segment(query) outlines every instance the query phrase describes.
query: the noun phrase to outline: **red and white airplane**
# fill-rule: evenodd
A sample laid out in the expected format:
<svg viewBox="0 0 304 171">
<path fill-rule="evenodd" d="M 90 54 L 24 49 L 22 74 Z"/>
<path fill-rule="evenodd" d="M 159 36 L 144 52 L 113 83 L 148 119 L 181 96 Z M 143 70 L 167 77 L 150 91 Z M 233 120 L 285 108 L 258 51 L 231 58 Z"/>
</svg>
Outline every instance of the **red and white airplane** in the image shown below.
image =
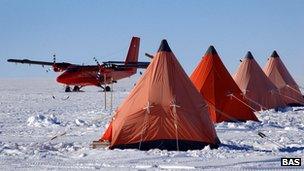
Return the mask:
<svg viewBox="0 0 304 171">
<path fill-rule="evenodd" d="M 116 83 L 117 80 L 132 76 L 137 73 L 137 68 L 147 68 L 150 62 L 138 62 L 138 58 L 140 42 L 140 38 L 134 36 L 131 41 L 130 45 L 125 61 L 108 61 L 101 64 L 94 58 L 98 65 L 80 65 L 63 62 L 57 63 L 55 55 L 53 55 L 53 62 L 39 61 L 35 61 L 27 59 L 8 59 L 7 61 L 9 62 L 25 64 L 31 64 L 45 66 L 52 66 L 53 72 L 62 72 L 62 74 L 57 77 L 57 82 L 64 84 L 66 87 L 65 91 L 70 93 L 71 89 L 70 86 L 74 86 L 73 91 L 79 91 L 82 87 L 87 86 L 97 86 L 102 88 L 106 91 L 110 91 L 110 87 L 104 85 L 109 84 Z"/>
</svg>

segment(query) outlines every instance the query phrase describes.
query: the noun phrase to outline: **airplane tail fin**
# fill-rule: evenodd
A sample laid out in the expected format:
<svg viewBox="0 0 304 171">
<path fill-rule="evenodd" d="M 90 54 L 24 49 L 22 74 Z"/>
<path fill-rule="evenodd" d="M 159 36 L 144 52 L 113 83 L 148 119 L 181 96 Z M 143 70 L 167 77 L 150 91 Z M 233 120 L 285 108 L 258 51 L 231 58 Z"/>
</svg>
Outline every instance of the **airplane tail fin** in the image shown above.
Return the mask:
<svg viewBox="0 0 304 171">
<path fill-rule="evenodd" d="M 140 38 L 138 37 L 132 37 L 132 38 L 129 48 L 127 56 L 125 62 L 125 64 L 130 64 L 138 62 L 139 49 L 140 43 Z M 137 69 L 135 66 L 134 68 L 131 69 L 136 73 Z"/>
</svg>

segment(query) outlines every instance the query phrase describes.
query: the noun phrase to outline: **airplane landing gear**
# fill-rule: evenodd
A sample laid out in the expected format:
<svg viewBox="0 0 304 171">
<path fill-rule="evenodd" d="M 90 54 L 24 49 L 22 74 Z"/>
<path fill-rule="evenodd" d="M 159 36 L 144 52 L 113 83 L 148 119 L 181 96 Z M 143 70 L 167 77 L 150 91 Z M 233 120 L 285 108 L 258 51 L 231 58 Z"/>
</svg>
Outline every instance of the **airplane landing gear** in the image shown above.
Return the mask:
<svg viewBox="0 0 304 171">
<path fill-rule="evenodd" d="M 66 92 L 71 92 L 71 90 L 70 86 L 66 86 L 65 91 Z"/>
<path fill-rule="evenodd" d="M 79 90 L 83 87 L 81 86 L 74 86 L 72 90 L 71 88 L 68 84 L 65 88 L 65 92 L 81 92 L 81 90 Z"/>
<path fill-rule="evenodd" d="M 104 89 L 104 91 L 108 91 L 107 92 L 111 91 L 111 90 L 110 86 L 106 86 Z"/>
<path fill-rule="evenodd" d="M 73 91 L 74 92 L 79 92 L 80 91 L 80 87 L 78 86 L 74 86 Z"/>
<path fill-rule="evenodd" d="M 100 86 L 104 92 L 107 91 L 105 92 L 110 92 L 111 90 L 110 86 L 103 87 L 105 86 Z"/>
</svg>

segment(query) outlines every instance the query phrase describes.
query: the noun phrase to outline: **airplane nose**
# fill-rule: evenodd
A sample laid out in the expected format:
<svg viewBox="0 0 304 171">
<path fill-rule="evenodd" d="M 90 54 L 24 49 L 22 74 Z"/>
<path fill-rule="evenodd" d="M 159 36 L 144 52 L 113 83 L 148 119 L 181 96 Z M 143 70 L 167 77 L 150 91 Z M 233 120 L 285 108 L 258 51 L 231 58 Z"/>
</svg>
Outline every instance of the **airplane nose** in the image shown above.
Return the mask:
<svg viewBox="0 0 304 171">
<path fill-rule="evenodd" d="M 67 84 L 67 80 L 68 76 L 67 78 L 66 74 L 62 73 L 64 74 L 59 75 L 56 80 L 56 81 L 60 83 Z"/>
</svg>

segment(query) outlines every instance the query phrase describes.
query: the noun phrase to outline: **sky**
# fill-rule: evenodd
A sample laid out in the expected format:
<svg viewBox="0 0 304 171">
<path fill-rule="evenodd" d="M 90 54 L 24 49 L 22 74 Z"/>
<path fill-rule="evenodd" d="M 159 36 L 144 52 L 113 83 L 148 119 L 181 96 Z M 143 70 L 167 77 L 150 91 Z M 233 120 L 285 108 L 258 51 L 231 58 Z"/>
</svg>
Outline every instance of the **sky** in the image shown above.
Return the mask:
<svg viewBox="0 0 304 171">
<path fill-rule="evenodd" d="M 249 49 L 262 68 L 273 50 L 277 50 L 283 61 L 296 80 L 304 80 L 304 33 L 304 0 L 231 0 L 227 1 L 219 0 L 155 0 L 151 1 L 145 0 L 119 1 L 87 0 L 0 0 L 0 78 L 56 77 L 56 73 L 47 72 L 40 66 L 17 65 L 5 62 L 9 58 L 15 58 L 52 61 L 52 54 L 56 53 L 58 62 L 69 62 L 77 64 L 95 64 L 93 57 L 96 57 L 99 61 L 118 60 L 124 60 L 132 35 L 141 37 L 140 61 L 150 61 L 144 56 L 145 52 L 154 54 L 157 50 L 162 39 L 167 39 L 172 50 L 188 74 L 192 72 L 209 46 L 214 45 L 227 68 L 231 74 L 235 73 L 239 63 L 239 59 L 243 58 Z"/>
</svg>

